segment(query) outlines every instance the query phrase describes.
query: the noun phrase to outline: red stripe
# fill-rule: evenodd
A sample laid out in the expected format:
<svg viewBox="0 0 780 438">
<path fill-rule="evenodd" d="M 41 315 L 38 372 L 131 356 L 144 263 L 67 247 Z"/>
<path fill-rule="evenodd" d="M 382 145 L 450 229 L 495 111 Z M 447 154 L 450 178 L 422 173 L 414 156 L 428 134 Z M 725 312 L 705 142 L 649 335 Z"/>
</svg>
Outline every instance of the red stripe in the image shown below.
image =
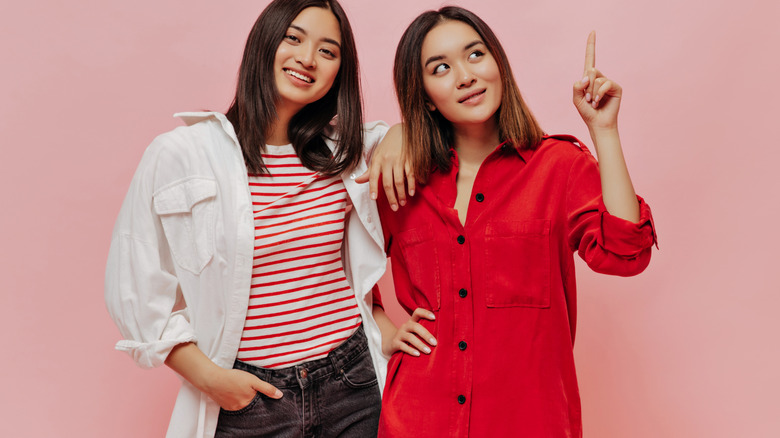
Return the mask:
<svg viewBox="0 0 780 438">
<path fill-rule="evenodd" d="M 287 342 L 264 345 L 265 346 L 239 348 L 239 351 L 254 351 L 269 348 L 278 348 L 280 347 L 308 342 L 328 336 L 341 332 L 347 331 L 351 331 L 355 329 L 360 326 L 361 322 L 359 322 L 352 326 L 346 327 L 328 332 L 323 333 L 318 335 L 307 338 L 303 338 L 298 340 Z"/>
<path fill-rule="evenodd" d="M 307 169 L 300 163 L 293 163 L 291 164 L 265 164 L 266 169 L 267 168 L 290 168 L 294 167 L 296 168 Z M 285 174 L 275 174 L 272 176 L 278 176 L 283 175 Z"/>
<path fill-rule="evenodd" d="M 274 158 L 298 158 L 298 156 L 294 154 L 277 155 L 271 154 L 261 154 L 263 159 Z"/>
<path fill-rule="evenodd" d="M 266 248 L 277 246 L 301 240 L 311 239 L 313 238 L 330 235 L 343 233 L 343 228 L 339 228 L 339 229 L 331 231 L 292 238 L 270 244 L 255 246 L 254 249 L 256 251 Z"/>
<path fill-rule="evenodd" d="M 354 319 L 354 318 L 360 314 L 356 314 L 330 321 L 328 321 L 310 327 L 284 332 L 248 337 L 242 337 L 240 341 L 253 341 L 267 339 L 277 337 L 281 337 L 313 331 L 320 328 Z M 252 329 L 249 327 L 245 327 L 245 332 Z"/>
<path fill-rule="evenodd" d="M 253 177 L 258 178 L 271 177 L 269 178 L 280 177 L 290 177 L 297 176 L 295 177 L 304 176 L 311 176 L 316 175 L 316 172 L 311 172 L 307 173 L 294 173 L 279 175 L 264 174 L 254 175 L 250 175 Z"/>
<path fill-rule="evenodd" d="M 330 192 L 315 198 L 305 200 L 297 202 L 293 202 L 280 205 L 272 205 L 267 207 L 266 209 L 276 209 L 307 204 L 332 196 L 341 194 L 342 193 L 346 193 L 346 189 L 341 189 L 336 191 Z M 253 205 L 264 205 L 262 204 L 253 202 Z M 344 197 L 339 200 L 344 200 Z"/>
<path fill-rule="evenodd" d="M 267 266 L 279 264 L 286 263 L 293 261 L 300 261 L 304 259 L 331 255 L 335 253 L 340 253 L 340 248 L 334 250 L 320 253 L 314 254 L 303 255 L 299 257 L 295 257 L 286 259 L 282 259 L 277 261 L 260 264 L 253 265 L 253 270 L 256 269 Z"/>
<path fill-rule="evenodd" d="M 338 199 L 338 200 L 325 203 L 315 207 L 311 207 L 296 211 L 292 212 L 275 214 L 276 215 L 260 216 L 255 216 L 254 218 L 255 220 L 270 219 L 276 219 L 274 218 L 289 216 L 309 211 L 315 208 L 321 208 L 340 203 L 345 201 L 343 199 Z"/>
<path fill-rule="evenodd" d="M 274 271 L 266 272 L 262 272 L 252 275 L 252 278 L 255 278 L 276 275 L 289 272 L 328 265 L 340 261 L 340 257 L 336 257 L 338 258 L 326 261 L 308 265 L 297 266 L 291 268 Z"/>
<path fill-rule="evenodd" d="M 340 266 L 335 269 L 328 271 L 323 272 L 319 272 L 304 276 L 282 280 L 267 283 L 257 284 L 253 284 L 252 287 L 264 287 L 300 281 L 306 280 L 308 279 L 322 277 L 334 273 L 343 272 L 343 268 L 344 267 Z"/>
<path fill-rule="evenodd" d="M 315 294 L 311 295 L 306 295 L 302 297 L 294 299 L 283 301 L 270 303 L 266 303 L 248 306 L 248 310 L 271 307 L 279 306 L 293 303 L 316 298 L 323 296 L 334 294 L 339 292 L 343 292 L 351 289 L 349 286 L 344 287 Z"/>
<path fill-rule="evenodd" d="M 330 315 L 351 310 L 357 308 L 357 303 L 352 305 L 352 306 L 334 310 L 320 314 L 312 315 L 300 319 L 271 324 L 264 325 L 258 326 L 249 326 L 245 327 L 245 330 L 249 330 L 268 329 L 287 325 L 291 325 L 300 323 L 324 317 Z"/>
<path fill-rule="evenodd" d="M 325 286 L 342 281 L 347 280 L 344 278 L 337 278 L 332 280 L 327 281 L 313 284 L 291 289 L 269 293 L 264 294 L 260 294 L 250 295 L 250 299 L 254 299 L 273 296 L 282 295 L 286 294 L 300 291 L 308 289 L 312 289 L 321 286 Z M 258 285 L 253 285 L 249 288 L 253 289 L 258 287 Z"/>
<path fill-rule="evenodd" d="M 269 225 L 263 225 L 255 226 L 255 230 L 259 230 L 287 225 L 292 223 L 299 222 L 315 218 L 329 215 L 338 214 L 345 212 L 346 208 L 345 207 L 339 209 L 316 214 L 298 218 L 282 222 L 267 224 Z"/>
<path fill-rule="evenodd" d="M 325 186 L 307 189 L 300 192 L 289 192 L 271 202 L 253 202 L 253 205 L 267 205 L 280 200 L 280 199 L 291 198 L 302 195 L 324 190 L 336 184 L 341 183 L 341 180 L 336 180 Z M 256 193 L 252 192 L 252 196 L 277 196 L 282 193 Z M 286 205 L 294 205 L 292 202 Z"/>
<path fill-rule="evenodd" d="M 266 183 L 252 182 L 248 182 L 249 186 L 266 187 L 285 187 L 296 186 L 301 184 L 303 183 L 298 182 L 276 183 Z"/>
<path fill-rule="evenodd" d="M 341 338 L 312 347 L 308 348 L 281 353 L 273 354 L 265 356 L 256 357 L 248 358 L 241 358 L 245 361 L 256 360 L 262 360 L 269 359 L 282 356 L 286 356 L 290 355 L 309 351 L 321 348 L 340 343 L 349 338 L 349 336 Z M 297 359 L 291 362 L 297 362 L 302 359 Z M 317 354 L 326 354 L 324 352 Z"/>
<path fill-rule="evenodd" d="M 270 253 L 259 255 L 254 256 L 252 260 L 257 260 L 274 256 L 280 254 L 288 252 L 298 251 L 300 250 L 331 245 L 334 244 L 342 244 L 342 239 L 332 241 L 326 242 L 313 244 L 286 249 Z M 265 264 L 261 265 L 256 265 L 253 267 L 265 266 Z M 299 258 L 304 258 L 309 256 L 302 256 Z M 339 247 L 338 252 L 341 248 Z M 277 263 L 275 262 L 269 262 L 272 263 Z"/>
<path fill-rule="evenodd" d="M 285 347 L 289 345 L 300 344 L 313 341 L 317 339 L 323 338 L 326 336 L 334 335 L 340 332 L 352 331 L 359 327 L 361 323 L 359 320 L 357 324 L 351 326 L 329 331 L 318 335 L 300 339 L 294 341 L 286 342 L 282 342 L 275 344 L 262 345 L 258 347 L 249 347 L 239 348 L 238 351 L 254 351 L 261 350 L 265 348 L 274 348 Z"/>
<path fill-rule="evenodd" d="M 348 300 L 355 299 L 354 295 L 349 295 L 338 299 L 313 305 L 303 307 L 281 312 L 270 314 L 266 314 L 250 316 L 246 317 L 246 320 L 252 320 L 264 318 L 270 318 L 287 315 L 298 313 L 303 313 L 308 310 L 316 309 L 321 308 Z"/>
<path fill-rule="evenodd" d="M 298 227 L 291 228 L 281 231 L 274 233 L 260 235 L 255 238 L 257 240 L 266 240 L 276 236 L 291 233 L 302 230 L 313 228 L 317 228 L 321 227 L 323 228 L 327 225 L 339 224 L 343 224 L 344 222 L 343 218 L 334 220 L 328 221 L 305 225 Z M 341 226 L 340 229 L 344 229 Z"/>
</svg>

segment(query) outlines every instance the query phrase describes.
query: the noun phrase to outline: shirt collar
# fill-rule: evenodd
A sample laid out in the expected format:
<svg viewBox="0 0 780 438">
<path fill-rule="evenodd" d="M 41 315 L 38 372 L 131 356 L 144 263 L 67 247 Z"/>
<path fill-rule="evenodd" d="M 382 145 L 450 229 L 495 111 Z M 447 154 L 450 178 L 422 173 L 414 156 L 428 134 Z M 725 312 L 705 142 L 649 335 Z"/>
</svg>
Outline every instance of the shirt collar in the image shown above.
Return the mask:
<svg viewBox="0 0 780 438">
<path fill-rule="evenodd" d="M 523 161 L 526 165 L 533 155 L 536 150 L 530 149 L 519 149 L 515 147 L 508 141 L 504 141 L 495 148 L 491 155 L 501 153 L 510 153 L 515 152 Z M 458 165 L 458 159 L 457 152 L 451 147 L 449 151 L 450 155 L 452 164 L 457 167 Z"/>
<path fill-rule="evenodd" d="M 191 126 L 199 122 L 210 119 L 214 119 L 220 122 L 223 129 L 240 149 L 240 146 L 232 124 L 223 113 L 208 111 L 203 112 L 179 112 L 174 114 L 174 117 L 180 118 L 187 126 Z"/>
</svg>

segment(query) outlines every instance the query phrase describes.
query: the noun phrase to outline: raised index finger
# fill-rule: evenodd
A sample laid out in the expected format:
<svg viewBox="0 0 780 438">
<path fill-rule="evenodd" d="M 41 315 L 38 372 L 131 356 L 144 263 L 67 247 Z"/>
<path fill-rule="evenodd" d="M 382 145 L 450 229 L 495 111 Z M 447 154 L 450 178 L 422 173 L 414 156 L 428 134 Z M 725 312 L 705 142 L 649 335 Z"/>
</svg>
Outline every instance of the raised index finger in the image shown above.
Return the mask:
<svg viewBox="0 0 780 438">
<path fill-rule="evenodd" d="M 595 50 L 596 36 L 595 31 L 591 31 L 588 37 L 586 48 L 585 63 L 585 72 L 587 73 L 589 69 L 594 68 L 595 66 Z"/>
</svg>

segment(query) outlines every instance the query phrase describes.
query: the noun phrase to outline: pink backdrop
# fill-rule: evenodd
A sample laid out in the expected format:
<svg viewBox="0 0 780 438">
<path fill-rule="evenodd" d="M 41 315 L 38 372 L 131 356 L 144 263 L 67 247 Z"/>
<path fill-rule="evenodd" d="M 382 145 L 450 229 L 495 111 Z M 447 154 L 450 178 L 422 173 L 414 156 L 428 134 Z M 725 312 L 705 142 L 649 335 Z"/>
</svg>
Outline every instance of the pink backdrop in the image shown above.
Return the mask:
<svg viewBox="0 0 780 438">
<path fill-rule="evenodd" d="M 599 35 L 597 66 L 625 86 L 620 128 L 635 186 L 653 205 L 661 247 L 646 273 L 631 279 L 597 276 L 579 265 L 580 301 L 577 355 L 586 437 L 774 437 L 780 425 L 776 393 L 780 392 L 776 312 L 780 302 L 779 233 L 773 221 L 780 215 L 777 180 L 780 145 L 769 127 L 777 125 L 779 92 L 780 3 L 755 0 L 626 2 L 622 0 L 568 1 L 461 0 L 494 27 L 507 48 L 527 100 L 548 132 L 589 137 L 570 101 L 571 83 L 580 78 L 586 33 L 595 28 Z M 224 110 L 229 102 L 245 36 L 266 2 L 234 1 L 138 2 L 35 0 L 3 3 L 0 9 L 0 128 L 1 136 L 0 185 L 4 207 L 0 216 L 0 332 L 3 336 L 0 381 L 0 426 L 4 437 L 130 437 L 163 436 L 179 381 L 170 370 L 140 371 L 126 355 L 112 350 L 119 334 L 106 313 L 102 293 L 104 263 L 114 219 L 141 153 L 154 136 L 177 126 L 172 112 L 206 108 Z M 368 119 L 399 120 L 390 83 L 392 54 L 401 32 L 419 11 L 440 6 L 436 0 L 343 1 L 356 30 L 363 70 Z"/>
</svg>

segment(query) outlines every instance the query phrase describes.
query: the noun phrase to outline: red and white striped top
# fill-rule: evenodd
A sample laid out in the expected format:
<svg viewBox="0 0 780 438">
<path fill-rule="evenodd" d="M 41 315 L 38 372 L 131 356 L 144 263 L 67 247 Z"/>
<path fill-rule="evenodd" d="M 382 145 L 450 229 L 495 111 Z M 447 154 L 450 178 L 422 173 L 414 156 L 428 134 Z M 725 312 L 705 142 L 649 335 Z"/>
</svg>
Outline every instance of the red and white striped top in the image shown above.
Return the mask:
<svg viewBox="0 0 780 438">
<path fill-rule="evenodd" d="M 270 174 L 248 176 L 255 218 L 255 245 L 252 280 L 248 310 L 237 359 L 263 368 L 281 368 L 324 357 L 356 331 L 361 321 L 356 299 L 346 279 L 341 259 L 341 250 L 348 196 L 340 176 L 324 178 L 304 167 L 291 145 L 281 146 L 267 146 L 263 159 Z"/>
</svg>

